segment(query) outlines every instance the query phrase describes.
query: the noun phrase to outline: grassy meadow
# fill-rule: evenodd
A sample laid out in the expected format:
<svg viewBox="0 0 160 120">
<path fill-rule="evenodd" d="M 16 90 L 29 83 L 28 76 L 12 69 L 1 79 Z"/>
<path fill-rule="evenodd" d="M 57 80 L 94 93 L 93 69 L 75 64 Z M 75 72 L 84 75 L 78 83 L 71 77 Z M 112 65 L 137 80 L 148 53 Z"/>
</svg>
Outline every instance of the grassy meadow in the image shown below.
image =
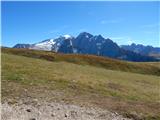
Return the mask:
<svg viewBox="0 0 160 120">
<path fill-rule="evenodd" d="M 111 111 L 115 111 L 127 117 L 139 120 L 141 119 L 150 120 L 156 120 L 160 119 L 160 76 L 160 68 L 159 63 L 140 63 L 126 62 L 103 57 L 84 55 L 66 55 L 49 52 L 42 51 L 38 51 L 22 49 L 23 50 L 3 48 L 2 52 L 2 102 L 9 100 L 13 104 L 19 99 L 26 99 L 26 97 L 34 98 L 49 101 L 58 100 L 58 101 L 62 100 L 68 103 L 70 103 L 88 106 L 91 105 L 100 107 L 104 109 L 108 109 Z"/>
</svg>

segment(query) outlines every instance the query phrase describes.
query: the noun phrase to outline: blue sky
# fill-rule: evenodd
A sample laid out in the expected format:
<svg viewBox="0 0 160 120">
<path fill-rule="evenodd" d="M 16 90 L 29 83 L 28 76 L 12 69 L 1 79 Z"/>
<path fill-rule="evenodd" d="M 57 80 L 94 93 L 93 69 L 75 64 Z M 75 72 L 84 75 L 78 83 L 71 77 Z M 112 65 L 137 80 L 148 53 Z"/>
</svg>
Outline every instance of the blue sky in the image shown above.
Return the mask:
<svg viewBox="0 0 160 120">
<path fill-rule="evenodd" d="M 159 39 L 160 35 L 159 30 L 160 25 L 159 16 L 160 16 L 159 12 L 160 2 L 83 2 L 72 2 L 55 2 L 51 1 L 46 2 L 42 1 L 36 2 L 26 2 L 22 1 L 20 2 L 2 2 L 2 38 L 2 45 L 11 47 L 17 43 L 34 43 L 39 42 L 45 39 L 54 38 L 61 35 L 68 34 L 76 36 L 81 32 L 88 32 L 92 34 L 96 35 L 100 34 L 106 38 L 110 38 L 114 41 L 118 43 L 119 45 L 123 44 L 138 43 L 146 45 L 160 46 Z"/>
</svg>

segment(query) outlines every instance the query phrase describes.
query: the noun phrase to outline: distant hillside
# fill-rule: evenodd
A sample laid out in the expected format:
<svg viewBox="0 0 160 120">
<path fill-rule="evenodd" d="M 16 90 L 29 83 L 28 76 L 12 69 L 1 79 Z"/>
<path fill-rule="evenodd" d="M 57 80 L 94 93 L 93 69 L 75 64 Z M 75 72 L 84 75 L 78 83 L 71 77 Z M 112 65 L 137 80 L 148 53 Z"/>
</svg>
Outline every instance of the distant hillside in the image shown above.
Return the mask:
<svg viewBox="0 0 160 120">
<path fill-rule="evenodd" d="M 32 45 L 29 44 L 17 44 L 12 48 L 28 48 Z"/>
<path fill-rule="evenodd" d="M 102 37 L 101 35 L 95 35 L 95 36 L 91 34 L 86 32 L 82 32 L 76 37 L 75 37 L 68 35 L 61 36 L 57 38 L 53 39 L 47 39 L 37 43 L 31 44 L 18 44 L 13 47 L 14 48 L 25 48 L 38 50 L 53 51 L 60 53 L 67 53 L 82 54 L 86 54 L 102 56 L 119 59 L 131 61 L 143 62 L 148 61 L 159 61 L 155 58 L 150 56 L 144 55 L 137 53 L 131 51 L 125 50 L 121 48 L 114 42 L 111 39 Z"/>
<path fill-rule="evenodd" d="M 153 57 L 160 56 L 160 48 L 159 47 L 145 46 L 141 44 L 137 44 L 137 45 L 133 43 L 130 45 L 123 45 L 120 47 L 126 50 L 132 51 L 139 54 L 150 56 L 155 56 Z"/>
<path fill-rule="evenodd" d="M 51 61 L 64 61 L 73 63 L 77 64 L 86 65 L 90 65 L 100 67 L 107 69 L 116 70 L 120 71 L 131 72 L 145 74 L 160 75 L 160 69 L 158 65 L 157 66 L 153 66 L 148 64 L 142 63 L 129 62 L 113 59 L 105 57 L 96 56 L 92 55 L 88 55 L 70 54 L 64 54 L 47 51 L 34 50 L 24 49 L 6 48 L 2 48 L 2 52 L 5 53 L 19 55 L 28 57 L 37 58 L 43 59 Z M 155 63 L 158 64 L 159 64 L 159 62 Z"/>
</svg>

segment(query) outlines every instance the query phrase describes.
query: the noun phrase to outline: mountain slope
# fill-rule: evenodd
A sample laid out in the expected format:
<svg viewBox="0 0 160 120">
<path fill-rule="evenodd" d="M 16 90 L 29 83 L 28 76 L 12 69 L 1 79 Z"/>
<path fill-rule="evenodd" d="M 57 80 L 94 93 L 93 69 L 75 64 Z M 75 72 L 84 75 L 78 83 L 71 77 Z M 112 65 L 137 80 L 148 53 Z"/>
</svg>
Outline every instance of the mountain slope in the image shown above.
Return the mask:
<svg viewBox="0 0 160 120">
<path fill-rule="evenodd" d="M 29 48 L 33 45 L 29 44 L 16 44 L 16 45 L 12 47 L 14 48 Z"/>
<path fill-rule="evenodd" d="M 30 57 L 43 59 L 51 61 L 64 61 L 73 63 L 77 64 L 86 65 L 90 65 L 100 67 L 107 69 L 115 70 L 119 71 L 132 72 L 144 74 L 160 75 L 160 69 L 158 64 L 160 63 L 158 62 L 156 62 L 157 66 L 155 66 L 148 64 L 142 63 L 128 62 L 114 59 L 103 57 L 90 55 L 86 55 L 70 54 L 62 54 L 53 52 L 45 51 L 41 51 L 25 49 L 2 48 L 2 52 L 10 54 L 12 54 L 24 56 Z"/>
<path fill-rule="evenodd" d="M 43 60 L 42 55 L 47 58 L 49 56 L 54 53 L 47 52 L 41 51 L 25 50 L 9 51 L 2 49 L 2 103 L 6 101 L 11 104 L 15 103 L 19 100 L 26 105 L 31 104 L 36 105 L 36 101 L 44 101 L 48 102 L 57 101 L 63 101 L 70 105 L 70 103 L 82 106 L 96 106 L 101 108 L 107 110 L 113 111 L 128 117 L 139 120 L 142 119 L 146 119 L 150 120 L 153 119 L 157 120 L 160 118 L 159 113 L 159 82 L 159 77 L 154 75 L 140 74 L 115 70 L 109 70 L 102 67 L 96 67 L 91 60 L 95 60 L 92 58 L 97 58 L 98 60 L 102 60 L 106 58 L 102 58 L 96 57 L 91 58 L 85 57 L 79 62 L 75 64 L 72 63 L 69 58 L 73 58 L 74 56 L 68 57 L 67 55 L 63 55 L 63 61 L 61 56 L 55 56 L 55 62 L 50 59 L 50 61 Z M 116 62 L 117 60 L 108 59 L 109 64 L 113 62 L 116 67 L 122 62 Z M 34 57 L 32 56 L 28 57 L 24 57 L 22 53 L 30 55 L 32 54 L 30 52 L 34 53 Z M 87 65 L 85 61 L 87 59 L 89 59 L 91 65 Z M 140 63 L 134 63 L 134 65 L 138 65 L 142 67 Z M 141 71 L 139 66 L 140 69 L 136 68 L 137 71 Z M 105 114 L 101 114 L 105 119 Z M 35 56 L 36 53 L 41 55 Z M 121 67 L 125 67 L 124 63 Z M 41 59 L 35 59 L 35 57 L 39 58 Z M 75 56 L 74 61 L 77 58 Z M 25 101 L 29 99 L 31 101 Z M 17 52 L 22 51 L 24 52 Z M 53 54 L 55 55 L 58 53 Z"/>
<path fill-rule="evenodd" d="M 149 55 L 147 56 L 154 54 L 160 54 L 160 48 L 156 47 L 149 46 L 145 46 L 140 44 L 135 45 L 137 44 L 132 43 L 131 45 L 123 45 L 121 46 L 123 49 L 132 51 L 143 55 Z"/>
<path fill-rule="evenodd" d="M 59 38 L 53 39 L 48 39 L 43 41 L 39 43 L 31 44 L 33 45 L 28 46 L 29 49 L 44 50 L 49 51 L 53 51 L 63 53 L 69 53 L 84 54 L 97 55 L 101 56 L 105 56 L 118 59 L 133 61 L 158 61 L 155 58 L 139 54 L 131 51 L 125 50 L 121 48 L 115 43 L 110 39 L 106 39 L 99 35 L 94 36 L 89 33 L 85 32 L 84 32 L 82 33 L 81 33 L 75 38 L 71 36 L 67 35 L 61 36 Z M 21 48 L 21 45 L 23 49 L 28 47 L 23 47 L 25 45 L 23 44 L 17 44 L 19 45 L 15 45 L 14 48 Z"/>
</svg>

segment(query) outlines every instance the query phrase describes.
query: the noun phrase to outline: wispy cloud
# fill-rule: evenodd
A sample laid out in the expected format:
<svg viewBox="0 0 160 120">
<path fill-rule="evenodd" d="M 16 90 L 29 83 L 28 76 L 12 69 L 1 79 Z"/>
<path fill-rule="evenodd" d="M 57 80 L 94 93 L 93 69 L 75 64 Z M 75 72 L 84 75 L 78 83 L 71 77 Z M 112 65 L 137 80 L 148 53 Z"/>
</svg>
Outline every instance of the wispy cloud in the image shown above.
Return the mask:
<svg viewBox="0 0 160 120">
<path fill-rule="evenodd" d="M 118 23 L 122 21 L 122 19 L 116 19 L 114 20 L 102 20 L 101 19 L 100 24 L 104 24 L 102 25 L 107 24 L 114 23 Z"/>
<path fill-rule="evenodd" d="M 125 38 L 126 37 L 111 37 L 111 39 L 117 40 L 121 40 Z"/>
<path fill-rule="evenodd" d="M 100 21 L 101 24 L 105 24 L 112 23 L 118 23 L 118 21 L 116 20 L 104 20 Z"/>
<path fill-rule="evenodd" d="M 133 43 L 136 43 L 131 39 L 129 39 L 126 43 L 130 45 Z"/>
<path fill-rule="evenodd" d="M 54 34 L 59 32 L 61 31 L 57 29 L 55 30 L 51 30 L 46 33 L 50 34 Z"/>
<path fill-rule="evenodd" d="M 71 27 L 68 25 L 64 25 L 64 27 L 63 25 L 61 29 L 65 29 Z"/>
<path fill-rule="evenodd" d="M 141 26 L 141 28 L 152 28 L 159 27 L 160 25 L 160 23 L 155 23 L 151 24 L 146 24 Z"/>
<path fill-rule="evenodd" d="M 147 30 L 149 31 L 146 30 L 142 32 L 146 34 L 152 34 L 156 32 L 151 31 Z"/>
<path fill-rule="evenodd" d="M 127 36 L 122 36 L 118 37 L 110 37 L 112 40 L 118 42 L 116 43 L 125 44 L 131 44 L 135 42 L 131 37 Z"/>
<path fill-rule="evenodd" d="M 85 32 L 89 30 L 85 28 L 84 28 L 82 28 L 77 31 L 79 32 Z"/>
<path fill-rule="evenodd" d="M 141 32 L 144 34 L 151 34 L 149 35 L 153 34 L 156 34 L 160 31 L 158 30 L 160 26 L 160 23 L 155 23 L 153 24 L 147 24 L 140 26 Z"/>
<path fill-rule="evenodd" d="M 71 26 L 68 25 L 64 25 L 58 28 L 56 28 L 47 32 L 47 34 L 57 34 L 65 30 L 66 29 L 67 29 Z"/>
</svg>

